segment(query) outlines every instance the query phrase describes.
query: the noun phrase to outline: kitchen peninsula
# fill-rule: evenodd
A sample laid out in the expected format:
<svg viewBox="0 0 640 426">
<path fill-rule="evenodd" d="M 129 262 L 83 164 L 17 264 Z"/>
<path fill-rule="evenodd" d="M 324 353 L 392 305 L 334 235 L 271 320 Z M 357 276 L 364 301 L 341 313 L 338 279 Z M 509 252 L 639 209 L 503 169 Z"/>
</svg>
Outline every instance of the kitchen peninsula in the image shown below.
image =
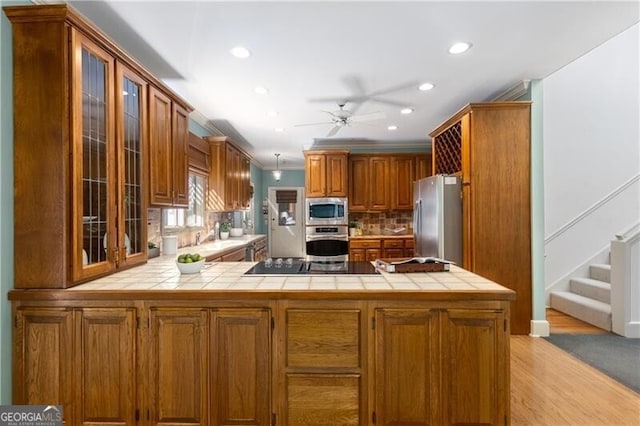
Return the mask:
<svg viewBox="0 0 640 426">
<path fill-rule="evenodd" d="M 64 290 L 15 290 L 9 293 L 14 315 L 14 359 L 13 394 L 15 404 L 63 404 L 66 424 L 149 424 L 214 425 L 231 424 L 278 425 L 457 424 L 509 424 L 509 306 L 516 293 L 454 265 L 450 272 L 408 274 L 257 276 L 244 275 L 256 262 L 215 262 L 198 274 L 180 275 L 173 257 L 161 256 L 143 265 Z"/>
</svg>

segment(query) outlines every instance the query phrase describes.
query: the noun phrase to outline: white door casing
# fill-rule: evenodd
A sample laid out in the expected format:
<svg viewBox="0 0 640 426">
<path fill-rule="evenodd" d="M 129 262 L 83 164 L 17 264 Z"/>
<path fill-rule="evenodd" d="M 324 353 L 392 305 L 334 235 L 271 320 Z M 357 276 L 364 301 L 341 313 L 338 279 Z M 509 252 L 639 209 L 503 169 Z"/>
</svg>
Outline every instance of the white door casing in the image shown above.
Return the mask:
<svg viewBox="0 0 640 426">
<path fill-rule="evenodd" d="M 268 222 L 269 256 L 274 258 L 305 257 L 305 234 L 304 211 L 305 207 L 304 198 L 304 187 L 269 187 L 268 192 Z M 295 198 L 292 197 L 295 191 Z"/>
</svg>

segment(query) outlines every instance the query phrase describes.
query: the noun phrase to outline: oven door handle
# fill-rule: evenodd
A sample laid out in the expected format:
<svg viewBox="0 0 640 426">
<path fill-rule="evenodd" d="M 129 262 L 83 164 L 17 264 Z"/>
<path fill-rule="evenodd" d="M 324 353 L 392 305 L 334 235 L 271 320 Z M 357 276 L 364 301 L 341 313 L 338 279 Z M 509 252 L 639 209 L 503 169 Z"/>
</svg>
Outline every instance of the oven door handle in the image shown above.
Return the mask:
<svg viewBox="0 0 640 426">
<path fill-rule="evenodd" d="M 306 241 L 328 240 L 337 241 L 348 241 L 348 235 L 346 234 L 342 234 L 340 235 L 307 235 L 306 237 Z"/>
</svg>

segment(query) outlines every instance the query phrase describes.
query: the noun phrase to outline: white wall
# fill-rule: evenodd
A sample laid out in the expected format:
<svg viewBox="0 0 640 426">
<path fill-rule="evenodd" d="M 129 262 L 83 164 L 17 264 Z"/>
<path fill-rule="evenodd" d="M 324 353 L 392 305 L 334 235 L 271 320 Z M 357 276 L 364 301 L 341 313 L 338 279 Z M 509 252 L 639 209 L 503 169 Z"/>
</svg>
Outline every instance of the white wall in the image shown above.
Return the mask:
<svg viewBox="0 0 640 426">
<path fill-rule="evenodd" d="M 605 249 L 616 233 L 623 231 L 640 219 L 640 184 L 637 177 L 640 173 L 640 80 L 639 54 L 640 23 L 639 23 L 546 78 L 543 83 L 544 196 L 545 216 L 545 286 L 563 285 L 564 277 L 585 261 Z M 549 241 L 550 236 L 626 183 L 632 182 L 621 192 L 571 228 Z"/>
</svg>

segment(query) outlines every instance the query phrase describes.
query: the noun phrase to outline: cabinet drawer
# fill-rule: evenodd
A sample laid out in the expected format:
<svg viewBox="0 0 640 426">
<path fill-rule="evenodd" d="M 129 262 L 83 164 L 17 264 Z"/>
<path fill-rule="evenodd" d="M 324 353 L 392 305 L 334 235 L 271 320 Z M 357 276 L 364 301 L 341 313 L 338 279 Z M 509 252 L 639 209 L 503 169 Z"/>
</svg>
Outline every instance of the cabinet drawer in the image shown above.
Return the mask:
<svg viewBox="0 0 640 426">
<path fill-rule="evenodd" d="M 383 247 L 386 248 L 403 248 L 404 246 L 404 240 L 402 239 L 384 239 L 383 242 Z"/>
<path fill-rule="evenodd" d="M 350 248 L 380 248 L 380 243 L 382 242 L 378 239 L 358 239 L 356 240 L 349 240 Z"/>
<path fill-rule="evenodd" d="M 360 318 L 361 314 L 359 310 L 312 310 L 290 309 L 287 313 L 287 337 L 286 364 L 288 368 L 302 368 L 306 367 L 321 368 L 356 368 L 360 366 Z"/>
<path fill-rule="evenodd" d="M 407 249 L 413 249 L 414 247 L 414 242 L 413 238 L 409 238 L 404 240 L 404 248 Z"/>
</svg>

